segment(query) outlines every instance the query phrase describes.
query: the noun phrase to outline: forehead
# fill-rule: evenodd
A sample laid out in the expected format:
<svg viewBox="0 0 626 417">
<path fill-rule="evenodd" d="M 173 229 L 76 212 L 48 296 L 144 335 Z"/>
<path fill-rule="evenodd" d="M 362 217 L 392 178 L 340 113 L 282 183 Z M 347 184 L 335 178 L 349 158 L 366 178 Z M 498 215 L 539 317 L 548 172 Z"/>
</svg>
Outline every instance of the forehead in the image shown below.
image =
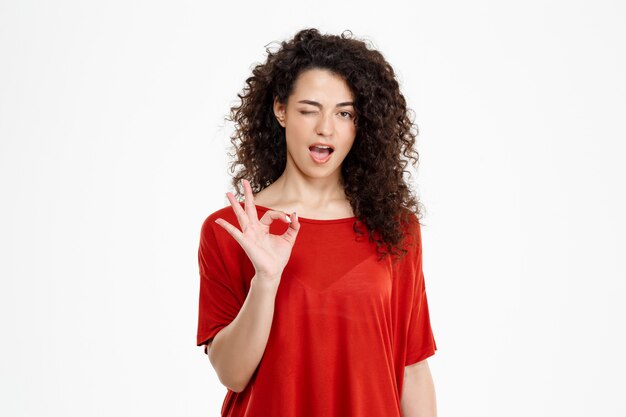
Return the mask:
<svg viewBox="0 0 626 417">
<path fill-rule="evenodd" d="M 298 77 L 295 83 L 292 95 L 297 99 L 308 99 L 320 102 L 331 102 L 348 101 L 354 98 L 352 93 L 347 83 L 338 75 L 324 69 L 311 69 L 301 73 Z"/>
</svg>

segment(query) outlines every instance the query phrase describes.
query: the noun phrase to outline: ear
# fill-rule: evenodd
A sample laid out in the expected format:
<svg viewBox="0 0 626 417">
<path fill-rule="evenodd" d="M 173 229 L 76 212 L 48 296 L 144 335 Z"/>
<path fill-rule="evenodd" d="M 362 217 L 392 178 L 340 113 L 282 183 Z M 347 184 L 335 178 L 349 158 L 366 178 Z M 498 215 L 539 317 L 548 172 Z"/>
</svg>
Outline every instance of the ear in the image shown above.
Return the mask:
<svg viewBox="0 0 626 417">
<path fill-rule="evenodd" d="M 285 127 L 285 117 L 286 109 L 284 104 L 279 102 L 278 97 L 274 98 L 273 110 L 276 117 L 279 123 L 283 127 Z"/>
</svg>

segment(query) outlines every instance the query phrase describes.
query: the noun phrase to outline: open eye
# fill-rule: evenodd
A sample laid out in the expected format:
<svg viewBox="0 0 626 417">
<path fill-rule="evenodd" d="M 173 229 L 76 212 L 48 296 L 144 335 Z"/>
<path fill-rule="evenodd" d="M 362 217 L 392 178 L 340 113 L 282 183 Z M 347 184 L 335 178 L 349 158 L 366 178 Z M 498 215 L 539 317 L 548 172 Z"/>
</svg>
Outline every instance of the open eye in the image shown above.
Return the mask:
<svg viewBox="0 0 626 417">
<path fill-rule="evenodd" d="M 348 116 L 343 116 L 344 118 L 351 119 L 353 118 L 353 116 L 350 112 L 346 111 L 341 111 L 343 112 L 339 112 L 341 113 L 339 114 L 346 115 Z"/>
</svg>

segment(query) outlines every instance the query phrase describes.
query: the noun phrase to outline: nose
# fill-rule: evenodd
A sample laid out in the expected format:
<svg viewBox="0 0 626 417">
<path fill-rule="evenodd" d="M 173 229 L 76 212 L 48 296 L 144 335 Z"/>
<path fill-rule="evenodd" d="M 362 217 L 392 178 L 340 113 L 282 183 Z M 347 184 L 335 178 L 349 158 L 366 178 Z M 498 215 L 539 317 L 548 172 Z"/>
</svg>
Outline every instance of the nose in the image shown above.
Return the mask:
<svg viewBox="0 0 626 417">
<path fill-rule="evenodd" d="M 321 112 L 321 116 L 318 122 L 316 127 L 317 133 L 324 136 L 329 136 L 333 134 L 334 128 L 334 121 L 332 115 L 327 113 Z"/>
</svg>

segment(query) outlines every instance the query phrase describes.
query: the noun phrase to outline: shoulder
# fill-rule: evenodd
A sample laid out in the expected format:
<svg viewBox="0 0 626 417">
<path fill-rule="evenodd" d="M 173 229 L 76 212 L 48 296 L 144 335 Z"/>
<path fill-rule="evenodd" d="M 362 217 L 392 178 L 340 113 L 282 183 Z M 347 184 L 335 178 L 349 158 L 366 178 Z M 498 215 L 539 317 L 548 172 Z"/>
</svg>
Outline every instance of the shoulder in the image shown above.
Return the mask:
<svg viewBox="0 0 626 417">
<path fill-rule="evenodd" d="M 204 223 L 210 222 L 214 222 L 218 218 L 228 219 L 236 217 L 233 209 L 230 204 L 216 210 L 208 215 L 205 219 Z"/>
<path fill-rule="evenodd" d="M 219 237 L 224 230 L 222 226 L 218 225 L 215 221 L 216 219 L 220 218 L 234 225 L 238 224 L 235 213 L 231 205 L 227 205 L 214 211 L 206 216 L 201 226 L 201 232 L 202 236 L 207 237 Z"/>
<path fill-rule="evenodd" d="M 404 243 L 403 247 L 407 248 L 409 247 L 418 246 L 421 242 L 421 224 L 419 219 L 416 214 L 412 212 L 407 209 L 403 209 L 403 210 L 399 216 L 399 224 L 401 225 L 404 236 Z"/>
</svg>

